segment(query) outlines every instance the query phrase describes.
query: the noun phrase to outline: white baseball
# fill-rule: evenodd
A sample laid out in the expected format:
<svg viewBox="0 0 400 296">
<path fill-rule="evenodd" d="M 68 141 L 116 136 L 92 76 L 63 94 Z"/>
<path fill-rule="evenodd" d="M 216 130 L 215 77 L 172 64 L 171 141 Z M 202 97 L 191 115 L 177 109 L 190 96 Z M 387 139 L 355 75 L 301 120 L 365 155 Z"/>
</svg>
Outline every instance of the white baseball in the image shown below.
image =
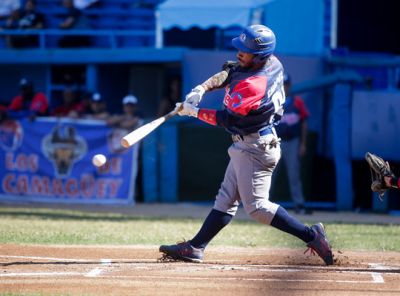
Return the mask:
<svg viewBox="0 0 400 296">
<path fill-rule="evenodd" d="M 93 156 L 92 161 L 93 165 L 97 167 L 99 167 L 105 164 L 107 160 L 105 156 L 102 154 L 95 154 L 97 155 Z"/>
</svg>

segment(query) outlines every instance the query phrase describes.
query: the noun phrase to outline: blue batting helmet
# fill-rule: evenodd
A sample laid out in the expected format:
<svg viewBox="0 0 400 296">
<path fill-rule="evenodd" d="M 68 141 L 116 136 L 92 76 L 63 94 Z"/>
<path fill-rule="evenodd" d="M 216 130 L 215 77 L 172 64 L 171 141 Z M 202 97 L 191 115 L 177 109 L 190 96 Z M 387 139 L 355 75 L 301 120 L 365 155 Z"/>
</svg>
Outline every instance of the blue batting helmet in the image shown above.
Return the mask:
<svg viewBox="0 0 400 296">
<path fill-rule="evenodd" d="M 256 55 L 254 62 L 264 62 L 274 51 L 276 43 L 275 35 L 271 29 L 263 25 L 252 25 L 247 27 L 246 27 L 242 34 L 238 37 L 232 39 L 232 45 L 237 49 L 243 52 L 252 54 Z"/>
</svg>

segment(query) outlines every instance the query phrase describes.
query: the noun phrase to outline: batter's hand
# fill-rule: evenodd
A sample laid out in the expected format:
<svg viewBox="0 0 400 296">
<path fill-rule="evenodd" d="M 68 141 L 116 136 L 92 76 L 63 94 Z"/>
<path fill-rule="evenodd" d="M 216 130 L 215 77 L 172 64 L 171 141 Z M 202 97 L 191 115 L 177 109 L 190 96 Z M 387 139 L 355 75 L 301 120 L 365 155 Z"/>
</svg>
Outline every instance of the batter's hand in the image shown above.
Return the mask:
<svg viewBox="0 0 400 296">
<path fill-rule="evenodd" d="M 196 107 L 186 102 L 182 102 L 184 103 L 177 103 L 176 106 L 175 110 L 178 111 L 178 115 L 183 116 L 189 116 L 197 118 L 198 116 L 199 108 Z"/>
<path fill-rule="evenodd" d="M 185 100 L 185 102 L 190 104 L 194 106 L 197 106 L 200 102 L 205 92 L 205 90 L 203 86 L 199 85 L 192 89 L 190 93 L 186 95 Z"/>
</svg>

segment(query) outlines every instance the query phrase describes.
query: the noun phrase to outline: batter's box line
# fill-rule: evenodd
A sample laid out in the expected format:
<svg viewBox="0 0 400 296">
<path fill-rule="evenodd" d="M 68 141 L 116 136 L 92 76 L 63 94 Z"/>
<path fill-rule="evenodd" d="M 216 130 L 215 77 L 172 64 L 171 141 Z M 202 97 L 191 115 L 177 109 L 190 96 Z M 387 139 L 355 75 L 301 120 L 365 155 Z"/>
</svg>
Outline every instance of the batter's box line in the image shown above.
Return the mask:
<svg viewBox="0 0 400 296">
<path fill-rule="evenodd" d="M 381 282 L 372 281 L 366 280 L 341 280 L 319 279 L 287 279 L 265 278 L 254 278 L 232 277 L 218 277 L 218 281 L 249 281 L 256 282 L 254 281 L 263 282 L 322 282 L 337 283 L 360 284 L 370 283 L 377 284 Z M 100 276 L 100 278 L 111 278 L 116 279 L 120 278 L 133 279 L 156 279 L 160 280 L 164 279 L 173 280 L 203 280 L 207 281 L 216 280 L 216 277 L 192 277 L 174 276 L 176 277 L 168 276 L 157 276 L 147 275 L 149 276 L 142 275 L 126 276 L 120 275 L 122 276 Z"/>
</svg>

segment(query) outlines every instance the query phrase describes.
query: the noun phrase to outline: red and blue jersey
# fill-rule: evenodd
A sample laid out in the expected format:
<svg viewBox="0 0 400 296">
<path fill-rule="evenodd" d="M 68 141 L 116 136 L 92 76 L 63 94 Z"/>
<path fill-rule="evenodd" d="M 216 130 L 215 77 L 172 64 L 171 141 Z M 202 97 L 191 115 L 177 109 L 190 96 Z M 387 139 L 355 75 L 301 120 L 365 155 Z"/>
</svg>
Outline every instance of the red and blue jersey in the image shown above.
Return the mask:
<svg viewBox="0 0 400 296">
<path fill-rule="evenodd" d="M 198 118 L 211 124 L 224 127 L 227 131 L 233 134 L 245 135 L 259 131 L 275 125 L 280 118 L 283 112 L 282 106 L 285 101 L 285 96 L 283 88 L 283 68 L 281 63 L 275 56 L 271 56 L 267 63 L 261 69 L 254 71 L 240 67 L 237 67 L 231 70 L 227 79 L 227 84 L 223 102 L 224 110 L 215 110 L 199 109 Z"/>
<path fill-rule="evenodd" d="M 283 140 L 290 140 L 301 136 L 301 123 L 309 117 L 309 112 L 303 100 L 300 96 L 287 96 L 284 105 L 284 114 L 276 128 L 276 131 L 279 137 Z"/>
</svg>

